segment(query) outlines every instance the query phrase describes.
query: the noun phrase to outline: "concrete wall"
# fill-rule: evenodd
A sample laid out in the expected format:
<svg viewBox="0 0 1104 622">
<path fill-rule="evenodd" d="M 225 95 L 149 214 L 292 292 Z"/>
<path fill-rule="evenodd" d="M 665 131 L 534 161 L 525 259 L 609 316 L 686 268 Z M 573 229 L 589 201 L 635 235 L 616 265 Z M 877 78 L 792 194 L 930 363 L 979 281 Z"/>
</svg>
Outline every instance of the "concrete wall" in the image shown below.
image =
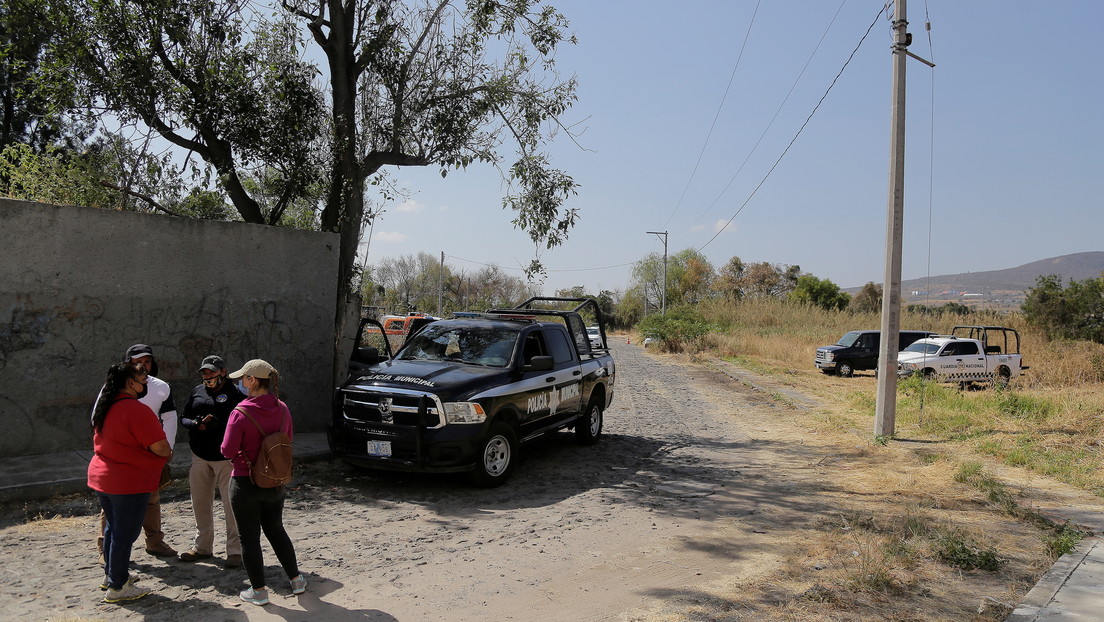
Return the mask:
<svg viewBox="0 0 1104 622">
<path fill-rule="evenodd" d="M 88 422 L 90 408 L 108 367 L 121 359 L 130 344 L 151 344 L 159 364 L 159 377 L 171 383 L 178 407 L 199 380 L 197 369 L 203 357 L 212 353 L 223 355 L 231 371 L 250 358 L 265 358 L 281 372 L 281 392 L 301 431 L 322 431 L 328 414 L 333 380 L 333 324 L 335 313 L 338 235 L 238 223 L 212 222 L 89 208 L 64 207 L 0 199 L 0 457 L 92 448 Z"/>
</svg>

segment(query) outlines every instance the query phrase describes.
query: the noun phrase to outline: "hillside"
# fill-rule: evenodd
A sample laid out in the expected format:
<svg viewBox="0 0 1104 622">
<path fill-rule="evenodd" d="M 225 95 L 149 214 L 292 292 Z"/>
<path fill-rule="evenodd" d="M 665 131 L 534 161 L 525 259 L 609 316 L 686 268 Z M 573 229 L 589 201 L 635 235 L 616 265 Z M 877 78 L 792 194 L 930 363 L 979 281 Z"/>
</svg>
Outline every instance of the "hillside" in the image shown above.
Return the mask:
<svg viewBox="0 0 1104 622">
<path fill-rule="evenodd" d="M 1095 278 L 1104 273 L 1104 250 L 1065 255 L 1036 261 L 1012 268 L 998 270 L 935 276 L 902 280 L 903 301 L 909 304 L 921 304 L 940 305 L 953 301 L 972 306 L 1003 309 L 1018 307 L 1024 298 L 1024 292 L 1034 287 L 1038 276 L 1054 274 L 1060 275 L 1065 282 Z M 844 291 L 857 292 L 860 288 L 850 288 Z"/>
</svg>

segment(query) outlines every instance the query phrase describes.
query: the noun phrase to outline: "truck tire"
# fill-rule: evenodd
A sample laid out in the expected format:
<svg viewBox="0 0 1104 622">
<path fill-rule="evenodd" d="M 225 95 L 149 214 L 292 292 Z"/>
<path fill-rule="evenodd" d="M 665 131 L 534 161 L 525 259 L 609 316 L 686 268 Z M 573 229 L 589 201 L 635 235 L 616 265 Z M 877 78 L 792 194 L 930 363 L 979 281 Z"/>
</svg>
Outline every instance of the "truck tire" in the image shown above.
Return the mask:
<svg viewBox="0 0 1104 622">
<path fill-rule="evenodd" d="M 922 371 L 922 376 L 925 381 L 936 381 L 937 377 L 935 370 L 931 368 L 927 368 Z"/>
<path fill-rule="evenodd" d="M 508 426 L 500 422 L 496 422 L 491 424 L 487 435 L 480 445 L 480 449 L 476 456 L 476 462 L 472 477 L 477 485 L 488 488 L 502 485 L 508 478 L 513 469 L 517 456 L 518 443 L 516 433 Z"/>
<path fill-rule="evenodd" d="M 852 364 L 848 361 L 842 361 L 837 364 L 837 372 L 840 377 L 852 377 L 854 372 Z"/>
<path fill-rule="evenodd" d="M 994 378 L 994 386 L 999 389 L 1004 389 L 1008 387 L 1011 375 L 1009 368 L 1003 366 L 998 368 L 997 372 Z"/>
<path fill-rule="evenodd" d="M 576 421 L 575 426 L 576 439 L 580 444 L 587 445 L 592 445 L 598 442 L 602 432 L 603 422 L 603 410 L 600 402 L 596 399 L 592 399 L 583 413 Z"/>
</svg>

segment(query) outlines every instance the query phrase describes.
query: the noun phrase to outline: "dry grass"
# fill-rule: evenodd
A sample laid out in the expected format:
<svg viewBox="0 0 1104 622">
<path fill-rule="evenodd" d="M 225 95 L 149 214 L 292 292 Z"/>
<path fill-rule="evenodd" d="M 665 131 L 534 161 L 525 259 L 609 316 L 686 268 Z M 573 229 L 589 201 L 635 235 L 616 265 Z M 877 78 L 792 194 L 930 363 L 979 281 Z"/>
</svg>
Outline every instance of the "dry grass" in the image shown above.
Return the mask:
<svg viewBox="0 0 1104 622">
<path fill-rule="evenodd" d="M 839 312 L 795 305 L 776 299 L 761 299 L 735 304 L 715 301 L 703 303 L 697 307 L 704 318 L 719 329 L 707 340 L 710 351 L 720 356 L 749 356 L 771 361 L 778 365 L 803 370 L 811 368 L 816 347 L 835 343 L 840 336 L 851 330 L 879 329 L 881 322 L 879 314 Z M 1021 349 L 1025 362 L 1032 369 L 1017 383 L 1024 388 L 1087 387 L 1104 383 L 1104 345 L 1087 342 L 1050 341 L 1041 332 L 1027 325 L 1020 314 L 978 313 L 966 316 L 947 314 L 931 316 L 905 312 L 901 318 L 901 328 L 949 333 L 956 324 L 1002 325 L 1017 329 L 1022 338 Z"/>
<path fill-rule="evenodd" d="M 782 568 L 716 588 L 674 613 L 669 606 L 633 620 L 971 620 L 977 622 L 1003 620 L 1036 580 L 1078 537 L 1019 506 L 1019 491 L 1005 488 L 980 465 L 989 460 L 1024 468 L 1104 496 L 1104 345 L 1050 341 L 1016 315 L 928 316 L 904 314 L 901 328 L 947 332 L 956 324 L 1005 325 L 1020 331 L 1025 362 L 1032 368 L 1005 392 L 985 388 L 964 391 L 952 386 L 910 380 L 899 383 L 896 437 L 916 442 L 878 446 L 871 437 L 877 384 L 871 371 L 849 378 L 822 375 L 812 364 L 816 347 L 833 343 L 848 330 L 879 328 L 879 316 L 822 311 L 766 299 L 737 305 L 705 304 L 697 309 L 716 329 L 697 358 L 726 357 L 778 384 L 815 397 L 824 407 L 800 418 L 800 427 L 839 447 L 843 478 L 831 480 L 839 489 L 838 511 L 786 537 L 794 551 Z"/>
<path fill-rule="evenodd" d="M 958 442 L 973 451 L 993 456 L 1013 466 L 1022 466 L 1104 496 L 1104 344 L 1050 341 L 1038 330 L 1027 325 L 1020 314 L 926 315 L 903 313 L 901 328 L 949 333 L 956 324 L 1006 325 L 1020 331 L 1025 364 L 1031 368 L 1005 392 L 989 390 L 961 391 L 950 385 L 899 383 L 896 436 Z M 812 365 L 816 347 L 833 343 L 848 330 L 879 328 L 878 314 L 855 314 L 798 306 L 781 300 L 765 299 L 736 304 L 717 302 L 701 304 L 697 310 L 717 329 L 705 339 L 707 351 L 698 355 L 728 357 L 757 372 L 826 399 L 842 401 L 859 422 L 874 415 L 876 389 L 871 371 L 850 379 L 823 376 Z"/>
<path fill-rule="evenodd" d="M 68 517 L 57 514 L 41 514 L 31 518 L 28 522 L 15 526 L 15 533 L 55 533 L 68 532 L 76 530 L 92 531 L 98 518 L 90 518 L 86 516 Z"/>
</svg>

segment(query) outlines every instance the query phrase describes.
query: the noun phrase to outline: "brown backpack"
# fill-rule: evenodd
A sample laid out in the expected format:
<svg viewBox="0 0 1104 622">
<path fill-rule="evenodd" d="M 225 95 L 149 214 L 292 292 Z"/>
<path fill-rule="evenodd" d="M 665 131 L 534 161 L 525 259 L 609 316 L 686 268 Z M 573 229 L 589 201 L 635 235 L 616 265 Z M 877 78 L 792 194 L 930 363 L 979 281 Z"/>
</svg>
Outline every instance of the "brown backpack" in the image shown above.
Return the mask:
<svg viewBox="0 0 1104 622">
<path fill-rule="evenodd" d="M 291 439 L 282 429 L 282 422 L 275 432 L 266 435 L 263 429 L 251 414 L 240 408 L 235 408 L 251 420 L 261 433 L 263 438 L 256 462 L 250 462 L 247 456 L 242 452 L 250 469 L 251 479 L 256 486 L 262 488 L 271 488 L 283 486 L 291 480 L 293 459 Z M 284 407 L 285 416 L 290 416 Z"/>
</svg>

